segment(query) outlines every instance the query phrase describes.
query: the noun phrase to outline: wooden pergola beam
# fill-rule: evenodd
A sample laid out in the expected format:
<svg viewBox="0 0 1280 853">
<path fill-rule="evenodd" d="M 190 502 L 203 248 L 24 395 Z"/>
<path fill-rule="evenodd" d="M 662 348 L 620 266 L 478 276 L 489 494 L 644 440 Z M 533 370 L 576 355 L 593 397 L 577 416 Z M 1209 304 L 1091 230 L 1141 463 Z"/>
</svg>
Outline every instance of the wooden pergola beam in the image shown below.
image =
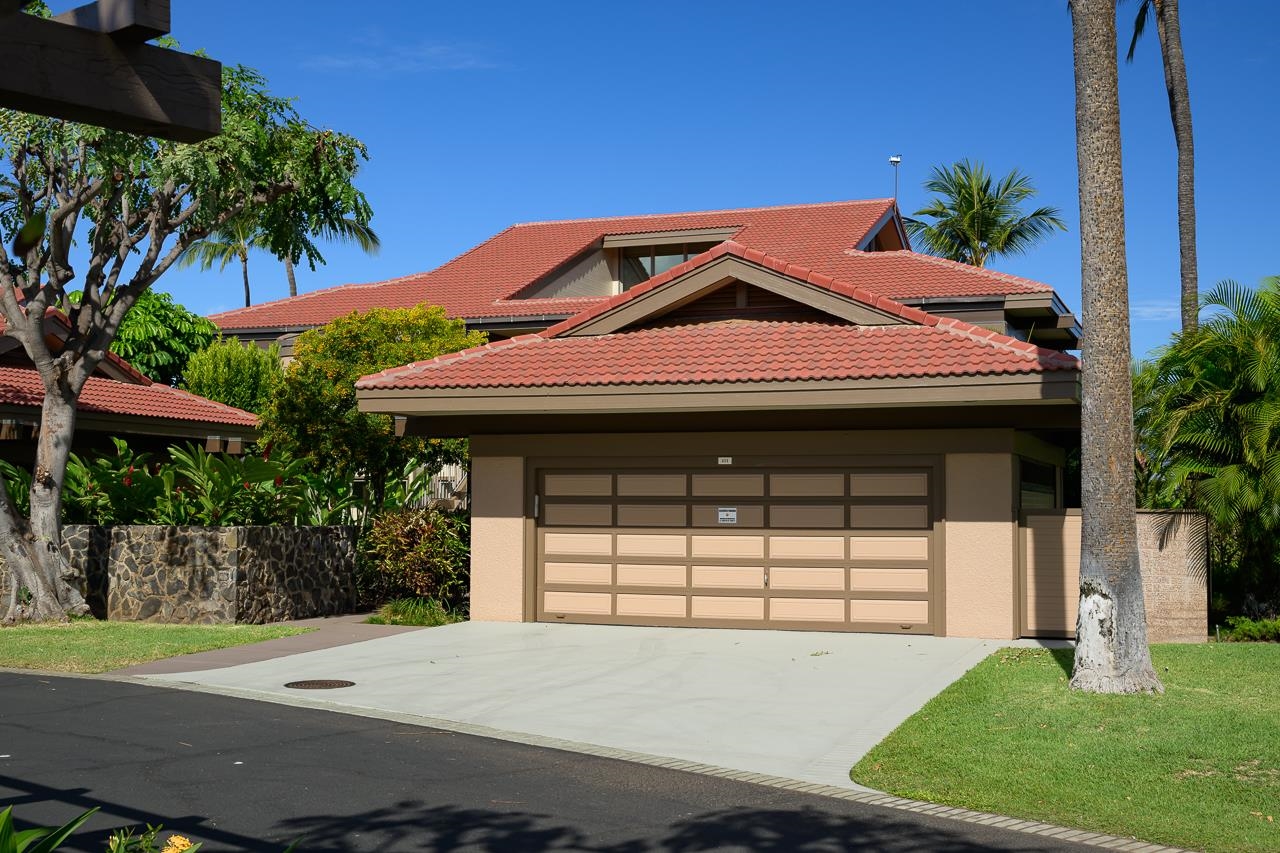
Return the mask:
<svg viewBox="0 0 1280 853">
<path fill-rule="evenodd" d="M 101 0 L 49 20 L 20 12 L 23 0 L 0 0 L 0 56 L 5 56 L 5 72 L 0 77 L 0 106 L 134 133 L 185 142 L 197 142 L 220 133 L 221 64 L 216 61 L 143 43 L 168 31 L 169 0 Z"/>
<path fill-rule="evenodd" d="M 54 16 L 53 20 L 93 31 L 109 34 L 119 40 L 145 41 L 167 35 L 170 31 L 170 0 L 98 0 Z"/>
</svg>

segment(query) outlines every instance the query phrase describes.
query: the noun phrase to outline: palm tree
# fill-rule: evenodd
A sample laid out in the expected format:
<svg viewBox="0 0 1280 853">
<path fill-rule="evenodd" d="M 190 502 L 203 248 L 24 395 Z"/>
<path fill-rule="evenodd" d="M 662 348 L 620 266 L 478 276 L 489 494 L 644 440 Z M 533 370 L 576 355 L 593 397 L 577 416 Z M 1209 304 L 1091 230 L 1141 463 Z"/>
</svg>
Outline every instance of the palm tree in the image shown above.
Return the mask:
<svg viewBox="0 0 1280 853">
<path fill-rule="evenodd" d="M 1024 216 L 1019 206 L 1037 194 L 1028 177 L 1015 169 L 997 182 L 982 164 L 963 160 L 951 166 L 936 166 L 923 187 L 937 196 L 914 216 L 931 216 L 932 223 L 908 217 L 904 221 L 909 234 L 926 252 L 959 262 L 983 268 L 991 256 L 1022 254 L 1056 230 L 1067 230 L 1056 207 L 1041 207 Z"/>
<path fill-rule="evenodd" d="M 1236 577 L 1238 592 L 1258 592 L 1266 599 L 1280 593 L 1274 544 L 1280 533 L 1280 278 L 1265 279 L 1257 291 L 1226 280 L 1205 297 L 1202 307 L 1222 309 L 1196 330 L 1182 333 L 1141 373 L 1135 396 L 1141 416 L 1135 420 L 1139 439 L 1147 450 L 1146 468 L 1155 474 L 1150 495 L 1163 507 L 1190 503 L 1210 516 L 1219 537 L 1231 537 L 1240 556 Z"/>
<path fill-rule="evenodd" d="M 1092 692 L 1126 693 L 1164 690 L 1150 662 L 1136 529 L 1131 374 L 1116 45 L 1115 0 L 1072 0 L 1077 146 L 1080 197 L 1083 318 L 1090 332 L 1083 340 L 1081 485 L 1082 489 L 1082 532 L 1077 645 L 1071 687 Z"/>
<path fill-rule="evenodd" d="M 355 244 L 367 254 L 376 254 L 380 247 L 380 239 L 368 224 L 349 217 L 341 217 L 320 224 L 313 236 L 342 243 Z M 293 260 L 287 253 L 283 258 L 289 286 L 290 298 L 298 295 Z M 311 265 L 314 269 L 314 260 L 318 259 L 323 263 L 315 244 L 310 240 L 309 235 L 303 235 L 303 254 L 313 261 Z"/>
<path fill-rule="evenodd" d="M 1140 0 L 1126 61 L 1132 62 L 1138 41 L 1144 32 L 1149 18 L 1154 16 L 1163 63 L 1163 69 L 1177 151 L 1177 195 L 1181 289 L 1181 318 L 1183 331 L 1195 330 L 1198 320 L 1198 281 L 1194 187 L 1194 150 L 1188 81 L 1180 31 L 1178 0 Z"/>
<path fill-rule="evenodd" d="M 229 222 L 224 228 L 192 246 L 180 260 L 179 265 L 185 267 L 196 265 L 203 271 L 217 266 L 219 272 L 234 259 L 241 263 L 246 308 L 251 304 L 248 258 L 250 250 L 257 249 L 276 254 L 277 250 L 272 244 L 271 236 L 246 217 Z M 311 233 L 300 233 L 295 236 L 300 254 L 308 258 L 313 269 L 316 261 L 323 264 L 324 260 L 312 238 L 317 237 L 356 244 L 367 253 L 375 253 L 380 247 L 380 239 L 369 225 L 354 218 L 340 217 L 320 223 Z M 297 295 L 293 261 L 289 250 L 279 254 L 284 263 L 291 297 Z"/>
<path fill-rule="evenodd" d="M 206 271 L 216 266 L 220 272 L 233 260 L 238 260 L 241 266 L 244 292 L 245 308 L 251 305 L 250 283 L 248 265 L 248 255 L 260 233 L 258 228 L 246 217 L 240 217 L 229 221 L 220 229 L 190 247 L 177 263 L 182 268 L 198 265 L 200 270 Z"/>
</svg>

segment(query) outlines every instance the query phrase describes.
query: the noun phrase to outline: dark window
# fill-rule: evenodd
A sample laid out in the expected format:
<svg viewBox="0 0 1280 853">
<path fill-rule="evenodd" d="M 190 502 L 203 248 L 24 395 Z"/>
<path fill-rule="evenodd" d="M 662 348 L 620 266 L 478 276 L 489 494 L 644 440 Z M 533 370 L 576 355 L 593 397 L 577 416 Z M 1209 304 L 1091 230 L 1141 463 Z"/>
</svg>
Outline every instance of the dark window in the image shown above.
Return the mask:
<svg viewBox="0 0 1280 853">
<path fill-rule="evenodd" d="M 619 279 L 624 291 L 685 261 L 714 247 L 719 241 L 682 244 L 669 244 L 622 248 L 619 255 Z"/>
<path fill-rule="evenodd" d="M 1054 466 L 1028 460 L 1020 459 L 1020 503 L 1022 509 L 1057 509 L 1057 471 Z"/>
</svg>

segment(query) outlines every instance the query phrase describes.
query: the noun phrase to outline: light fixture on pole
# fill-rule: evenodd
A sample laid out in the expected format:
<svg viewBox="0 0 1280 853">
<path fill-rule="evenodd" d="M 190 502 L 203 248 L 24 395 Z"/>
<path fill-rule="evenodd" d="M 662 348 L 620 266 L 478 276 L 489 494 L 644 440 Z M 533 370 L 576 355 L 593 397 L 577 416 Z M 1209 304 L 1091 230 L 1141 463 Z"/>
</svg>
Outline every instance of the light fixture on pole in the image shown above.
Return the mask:
<svg viewBox="0 0 1280 853">
<path fill-rule="evenodd" d="M 889 157 L 889 164 L 893 167 L 894 181 L 894 188 L 893 197 L 896 203 L 898 196 L 898 168 L 902 160 L 902 156 L 899 154 L 894 154 Z"/>
</svg>

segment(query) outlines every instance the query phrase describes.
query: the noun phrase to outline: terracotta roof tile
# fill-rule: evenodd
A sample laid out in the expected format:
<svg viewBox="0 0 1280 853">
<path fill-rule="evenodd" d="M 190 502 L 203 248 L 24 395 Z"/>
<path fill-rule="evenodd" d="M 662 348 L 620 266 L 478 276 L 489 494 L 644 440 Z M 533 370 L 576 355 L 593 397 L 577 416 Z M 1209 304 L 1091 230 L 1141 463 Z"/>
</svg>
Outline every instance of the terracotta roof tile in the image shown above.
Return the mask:
<svg viewBox="0 0 1280 853">
<path fill-rule="evenodd" d="M 973 332 L 934 325 L 863 326 L 800 322 L 744 322 L 699 324 L 627 331 L 602 336 L 552 338 L 534 334 L 362 378 L 358 389 L 421 389 L 596 386 L 858 379 L 948 377 L 1038 373 L 1079 368 L 1073 357 L 995 335 L 989 338 Z"/>
<path fill-rule="evenodd" d="M 597 297 L 566 299 L 511 299 L 608 235 L 700 228 L 737 228 L 734 238 L 787 261 L 819 269 L 824 262 L 839 261 L 891 209 L 892 199 L 879 199 L 776 207 L 541 222 L 514 225 L 434 270 L 376 283 L 342 285 L 210 316 L 223 329 L 290 328 L 321 325 L 350 312 L 375 307 L 409 307 L 425 301 L 442 306 L 450 316 L 472 319 L 572 314 L 601 300 Z"/>
<path fill-rule="evenodd" d="M 181 421 L 202 424 L 231 425 L 245 430 L 257 427 L 257 417 L 251 413 L 157 383 L 134 384 L 94 375 L 88 379 L 79 399 L 78 411 L 84 413 L 107 414 Z M 0 405 L 32 407 L 38 412 L 43 400 L 43 384 L 34 368 L 0 367 Z"/>
</svg>

